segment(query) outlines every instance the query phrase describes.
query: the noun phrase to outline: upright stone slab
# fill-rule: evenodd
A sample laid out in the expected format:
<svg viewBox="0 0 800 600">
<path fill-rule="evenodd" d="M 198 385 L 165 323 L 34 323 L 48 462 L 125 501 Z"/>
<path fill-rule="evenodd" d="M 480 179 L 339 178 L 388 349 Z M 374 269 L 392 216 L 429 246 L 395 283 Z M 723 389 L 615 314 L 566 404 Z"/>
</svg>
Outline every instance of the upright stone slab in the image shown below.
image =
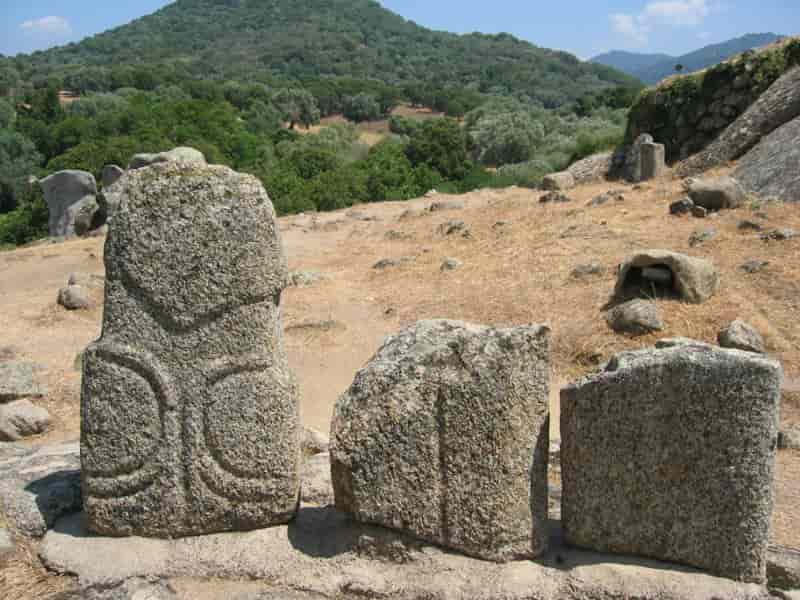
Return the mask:
<svg viewBox="0 0 800 600">
<path fill-rule="evenodd" d="M 389 338 L 336 404 L 332 425 L 331 466 L 336 506 L 360 521 L 405 531 L 421 539 L 488 560 L 503 561 L 539 556 L 546 548 L 549 366 L 549 329 L 539 326 L 496 329 L 454 321 L 423 321 Z"/>
<path fill-rule="evenodd" d="M 637 137 L 633 144 L 627 148 L 625 156 L 624 172 L 624 176 L 629 182 L 636 183 L 642 181 L 642 153 L 641 149 L 645 145 L 654 143 L 654 139 L 651 135 L 644 133 Z"/>
<path fill-rule="evenodd" d="M 562 517 L 566 541 L 572 545 L 601 551 L 645 556 L 694 566 L 728 578 L 757 583 L 765 582 L 768 539 L 773 502 L 772 486 L 780 401 L 781 367 L 777 362 L 756 354 L 722 349 L 691 341 L 675 340 L 658 349 L 622 353 L 611 360 L 604 371 L 561 390 L 561 459 L 563 486 Z"/>
<path fill-rule="evenodd" d="M 74 170 L 63 170 L 55 173 L 39 181 L 49 210 L 49 236 L 73 237 L 79 234 L 76 230 L 76 219 L 82 214 L 82 222 L 88 218 L 90 222 L 98 208 L 96 199 L 97 189 L 95 178 L 91 173 Z"/>
<path fill-rule="evenodd" d="M 640 146 L 641 176 L 641 182 L 660 177 L 665 173 L 667 169 L 665 157 L 665 147 L 663 144 L 649 143 L 645 143 Z"/>
<path fill-rule="evenodd" d="M 233 530 L 247 530 L 289 521 L 295 515 L 299 490 L 299 432 L 296 384 L 289 370 L 281 338 L 280 296 L 287 283 L 288 272 L 271 201 L 257 179 L 219 166 L 163 163 L 128 174 L 116 185 L 124 185 L 123 200 L 109 231 L 105 249 L 107 283 L 102 335 L 84 354 L 81 408 L 81 454 L 84 503 L 90 529 L 101 534 L 170 537 Z"/>
</svg>

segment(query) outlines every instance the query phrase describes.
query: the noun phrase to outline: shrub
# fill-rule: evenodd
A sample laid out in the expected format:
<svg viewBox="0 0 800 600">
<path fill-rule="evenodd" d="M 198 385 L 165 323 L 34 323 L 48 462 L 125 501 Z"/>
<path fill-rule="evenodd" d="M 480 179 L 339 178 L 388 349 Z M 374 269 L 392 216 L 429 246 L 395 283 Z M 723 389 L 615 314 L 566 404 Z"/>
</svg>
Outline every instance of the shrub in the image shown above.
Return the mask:
<svg viewBox="0 0 800 600">
<path fill-rule="evenodd" d="M 426 165 L 438 171 L 445 179 L 456 180 L 461 179 L 467 175 L 472 168 L 467 152 L 466 136 L 457 122 L 447 119 L 432 119 L 424 122 L 411 136 L 405 153 L 414 166 Z"/>
</svg>

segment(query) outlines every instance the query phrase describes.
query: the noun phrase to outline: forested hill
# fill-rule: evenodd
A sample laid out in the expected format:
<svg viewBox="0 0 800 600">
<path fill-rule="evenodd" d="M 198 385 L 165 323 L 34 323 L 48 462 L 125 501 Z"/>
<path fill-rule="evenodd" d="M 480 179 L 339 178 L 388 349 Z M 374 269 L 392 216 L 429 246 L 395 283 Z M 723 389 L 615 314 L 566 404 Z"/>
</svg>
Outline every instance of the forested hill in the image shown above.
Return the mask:
<svg viewBox="0 0 800 600">
<path fill-rule="evenodd" d="M 583 63 L 568 53 L 540 48 L 509 35 L 455 34 L 430 30 L 405 19 L 370 0 L 178 0 L 153 14 L 74 44 L 7 60 L 23 79 L 55 75 L 63 78 L 64 85 L 84 91 L 108 91 L 132 79 L 131 86 L 141 88 L 186 78 L 256 80 L 274 84 L 284 80 L 305 81 L 328 77 L 375 79 L 395 86 L 429 82 L 441 86 L 467 87 L 485 93 L 526 95 L 548 107 L 560 106 L 591 92 L 619 85 L 637 84 L 635 79 L 605 65 Z"/>
</svg>

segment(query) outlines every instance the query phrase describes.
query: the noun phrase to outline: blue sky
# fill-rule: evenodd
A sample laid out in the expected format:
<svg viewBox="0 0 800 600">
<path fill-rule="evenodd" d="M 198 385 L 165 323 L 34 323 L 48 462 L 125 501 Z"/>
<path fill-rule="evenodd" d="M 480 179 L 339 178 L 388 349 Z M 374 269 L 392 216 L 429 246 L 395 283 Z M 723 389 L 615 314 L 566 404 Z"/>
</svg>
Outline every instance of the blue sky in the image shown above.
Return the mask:
<svg viewBox="0 0 800 600">
<path fill-rule="evenodd" d="M 489 33 L 506 31 L 540 46 L 566 50 L 584 58 L 612 49 L 680 54 L 750 32 L 800 33 L 800 2 L 796 0 L 586 0 L 494 0 L 490 2 L 474 2 L 467 0 L 381 0 L 384 6 L 427 27 L 458 32 L 482 31 Z M 42 49 L 71 41 L 120 25 L 168 4 L 170 0 L 142 0 L 117 2 L 104 0 L 0 0 L 0 53 L 8 55 Z"/>
</svg>

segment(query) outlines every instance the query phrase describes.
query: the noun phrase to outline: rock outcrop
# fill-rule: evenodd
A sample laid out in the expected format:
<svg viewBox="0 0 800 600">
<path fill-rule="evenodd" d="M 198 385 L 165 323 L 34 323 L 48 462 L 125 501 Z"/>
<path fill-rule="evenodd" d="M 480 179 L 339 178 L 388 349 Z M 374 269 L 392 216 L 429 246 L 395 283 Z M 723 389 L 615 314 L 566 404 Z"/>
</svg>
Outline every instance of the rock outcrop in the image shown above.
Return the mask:
<svg viewBox="0 0 800 600">
<path fill-rule="evenodd" d="M 709 211 L 715 211 L 738 208 L 747 200 L 746 192 L 738 181 L 731 177 L 720 177 L 713 179 L 689 179 L 686 186 L 688 194 L 695 206 L 701 207 Z"/>
<path fill-rule="evenodd" d="M 53 174 L 39 181 L 49 210 L 49 236 L 54 237 L 63 237 L 67 238 L 85 234 L 91 229 L 95 213 L 100 209 L 96 200 L 97 188 L 95 180 L 91 173 L 72 170 L 64 170 Z M 80 231 L 76 231 L 76 218 L 78 222 L 77 227 Z"/>
<path fill-rule="evenodd" d="M 51 419 L 48 411 L 33 404 L 28 400 L 19 400 L 0 406 L 0 442 L 16 441 L 45 432 L 50 425 Z"/>
<path fill-rule="evenodd" d="M 604 180 L 611 174 L 616 157 L 614 152 L 607 152 L 603 153 L 599 153 L 577 161 L 568 167 L 567 171 L 572 175 L 576 185 L 583 185 L 591 183 L 596 183 Z"/>
<path fill-rule="evenodd" d="M 683 176 L 695 175 L 740 158 L 776 129 L 800 116 L 800 67 L 795 67 L 784 74 L 737 119 L 703 150 L 684 161 L 678 166 L 678 173 Z"/>
<path fill-rule="evenodd" d="M 772 487 L 782 375 L 779 363 L 755 354 L 716 348 L 705 344 L 681 341 L 665 348 L 621 353 L 611 360 L 604 371 L 561 390 L 561 462 L 563 485 L 562 516 L 566 542 L 582 548 L 656 558 L 694 566 L 735 580 L 762 583 L 766 580 L 767 550 L 773 501 Z"/>
<path fill-rule="evenodd" d="M 547 175 L 543 178 L 542 185 L 542 190 L 553 191 L 565 191 L 575 187 L 576 183 L 572 174 L 568 170 Z"/>
<path fill-rule="evenodd" d="M 763 197 L 775 198 L 788 202 L 800 202 L 800 116 L 777 129 L 767 136 L 740 160 L 734 175 L 748 191 Z"/>
<path fill-rule="evenodd" d="M 619 333 L 628 333 L 634 335 L 642 335 L 663 329 L 664 325 L 657 305 L 653 302 L 636 299 L 616 306 L 609 310 L 606 316 L 606 320 L 610 328 Z"/>
<path fill-rule="evenodd" d="M 352 515 L 357 521 L 385 526 L 475 557 L 501 562 L 540 555 L 546 548 L 548 435 L 549 351 L 549 329 L 539 326 L 497 329 L 453 321 L 422 321 L 388 339 L 335 405 L 331 439 L 331 468 L 337 508 Z"/>
<path fill-rule="evenodd" d="M 135 155 L 131 160 L 128 166 L 128 170 L 135 170 L 166 162 L 172 162 L 189 163 L 202 166 L 207 165 L 204 155 L 198 150 L 188 147 L 179 147 L 166 152 L 156 153 L 144 153 Z"/>
<path fill-rule="evenodd" d="M 280 296 L 287 283 L 288 271 L 272 205 L 259 180 L 224 167 L 170 162 L 130 172 L 118 183 L 124 186 L 122 203 L 112 223 L 105 248 L 106 282 L 102 337 L 84 352 L 81 403 L 81 455 L 85 513 L 91 530 L 106 535 L 177 536 L 259 528 L 289 521 L 295 515 L 299 491 L 300 446 L 296 385 L 287 364 L 281 338 Z"/>
</svg>

